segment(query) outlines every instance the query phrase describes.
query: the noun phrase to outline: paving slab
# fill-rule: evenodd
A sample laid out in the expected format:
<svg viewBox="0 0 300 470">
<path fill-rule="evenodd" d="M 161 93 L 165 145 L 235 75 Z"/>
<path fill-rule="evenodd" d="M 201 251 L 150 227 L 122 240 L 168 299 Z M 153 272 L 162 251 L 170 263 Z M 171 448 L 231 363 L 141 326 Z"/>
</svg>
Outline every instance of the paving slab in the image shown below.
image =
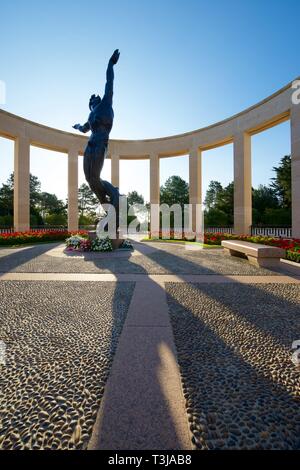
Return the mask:
<svg viewBox="0 0 300 470">
<path fill-rule="evenodd" d="M 134 450 L 158 450 L 191 449 L 191 441 L 177 360 L 177 356 L 170 324 L 165 294 L 161 287 L 152 283 L 138 283 L 136 287 L 129 309 L 127 319 L 119 343 L 110 375 L 89 446 L 89 449 Z M 152 316 L 141 310 L 146 305 L 150 306 L 155 297 L 155 312 Z"/>
</svg>

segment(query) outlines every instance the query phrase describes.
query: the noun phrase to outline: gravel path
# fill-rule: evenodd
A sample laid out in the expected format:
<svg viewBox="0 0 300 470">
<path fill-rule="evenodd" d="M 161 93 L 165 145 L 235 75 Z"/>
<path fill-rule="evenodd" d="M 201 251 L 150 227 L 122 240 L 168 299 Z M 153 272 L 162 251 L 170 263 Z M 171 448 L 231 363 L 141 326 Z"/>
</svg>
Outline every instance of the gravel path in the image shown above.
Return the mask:
<svg viewBox="0 0 300 470">
<path fill-rule="evenodd" d="M 1 380 L 0 391 L 0 449 L 85 449 L 88 443 L 96 417 L 118 340 L 127 312 L 135 283 L 42 282 L 2 281 L 0 285 L 0 339 L 6 343 L 6 365 L 0 365 Z"/>
<path fill-rule="evenodd" d="M 188 415 L 195 449 L 300 449 L 300 370 L 295 367 L 291 360 L 291 345 L 293 340 L 300 339 L 300 285 L 265 284 L 255 285 L 228 284 L 182 284 L 168 283 L 166 287 L 171 319 L 182 377 Z"/>
</svg>

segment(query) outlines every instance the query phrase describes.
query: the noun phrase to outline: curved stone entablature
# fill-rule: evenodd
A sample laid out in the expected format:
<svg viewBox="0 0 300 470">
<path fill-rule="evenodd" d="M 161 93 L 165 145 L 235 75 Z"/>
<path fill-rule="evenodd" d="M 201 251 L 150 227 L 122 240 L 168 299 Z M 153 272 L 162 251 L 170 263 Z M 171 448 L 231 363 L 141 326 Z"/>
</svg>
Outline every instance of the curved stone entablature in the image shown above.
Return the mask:
<svg viewBox="0 0 300 470">
<path fill-rule="evenodd" d="M 109 154 L 112 166 L 112 184 L 119 186 L 119 159 L 150 159 L 150 203 L 159 204 L 159 158 L 189 154 L 190 184 L 190 202 L 195 205 L 201 203 L 201 152 L 230 143 L 234 144 L 235 217 L 235 231 L 240 234 L 249 232 L 252 220 L 251 181 L 251 135 L 261 132 L 287 120 L 291 120 L 293 227 L 294 236 L 300 236 L 300 105 L 293 103 L 292 96 L 295 92 L 294 81 L 257 104 L 229 118 L 206 127 L 179 135 L 143 140 L 125 140 L 111 139 L 109 145 Z M 23 230 L 29 227 L 29 175 L 30 145 L 61 152 L 69 154 L 69 227 L 73 229 L 77 228 L 77 215 L 78 155 L 82 155 L 87 141 L 87 137 L 63 131 L 42 125 L 4 111 L 0 109 L 0 136 L 16 140 L 15 151 L 15 225 L 17 229 Z M 157 227 L 158 217 L 157 212 L 152 217 L 151 226 Z"/>
<path fill-rule="evenodd" d="M 262 101 L 251 107 L 231 117 L 206 127 L 193 131 L 177 135 L 151 139 L 131 140 L 110 139 L 110 153 L 116 153 L 121 158 L 149 158 L 150 154 L 155 153 L 162 157 L 188 154 L 191 148 L 199 148 L 206 150 L 232 142 L 235 134 L 239 132 L 246 132 L 250 134 L 255 134 L 289 119 L 292 105 L 292 94 L 294 90 L 291 83 Z M 0 109 L 0 135 L 13 139 L 21 135 L 29 138 L 31 145 L 67 153 L 70 147 L 75 148 L 82 154 L 87 141 L 87 137 L 63 131 L 34 122 L 4 111 Z"/>
</svg>

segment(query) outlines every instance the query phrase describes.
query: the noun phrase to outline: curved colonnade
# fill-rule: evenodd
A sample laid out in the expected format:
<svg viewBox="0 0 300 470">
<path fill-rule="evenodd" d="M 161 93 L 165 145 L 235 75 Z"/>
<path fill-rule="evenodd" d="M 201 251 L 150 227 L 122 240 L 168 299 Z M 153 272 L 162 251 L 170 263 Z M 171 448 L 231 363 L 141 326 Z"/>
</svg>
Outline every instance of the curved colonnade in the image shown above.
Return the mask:
<svg viewBox="0 0 300 470">
<path fill-rule="evenodd" d="M 159 190 L 160 186 L 159 167 L 159 159 L 189 154 L 189 170 L 190 202 L 194 208 L 201 203 L 202 186 L 201 165 L 201 152 L 233 142 L 234 152 L 234 232 L 240 234 L 250 233 L 252 222 L 251 159 L 251 136 L 290 119 L 291 129 L 292 178 L 292 232 L 294 237 L 300 238 L 300 105 L 293 104 L 292 95 L 295 91 L 292 87 L 292 82 L 266 99 L 242 112 L 215 124 L 195 131 L 163 138 L 139 140 L 110 140 L 109 149 L 109 157 L 111 161 L 111 174 L 112 184 L 119 187 L 119 159 L 150 159 L 150 202 L 155 208 L 159 202 Z M 0 136 L 14 140 L 14 172 L 15 176 L 14 193 L 14 227 L 16 231 L 26 231 L 30 228 L 29 202 L 30 145 L 68 154 L 68 222 L 69 230 L 78 230 L 78 156 L 83 154 L 88 137 L 66 132 L 39 124 L 7 112 L 0 109 Z M 151 212 L 151 230 L 156 231 L 159 223 L 159 214 L 156 210 Z M 195 231 L 196 215 L 193 209 L 193 228 Z"/>
</svg>

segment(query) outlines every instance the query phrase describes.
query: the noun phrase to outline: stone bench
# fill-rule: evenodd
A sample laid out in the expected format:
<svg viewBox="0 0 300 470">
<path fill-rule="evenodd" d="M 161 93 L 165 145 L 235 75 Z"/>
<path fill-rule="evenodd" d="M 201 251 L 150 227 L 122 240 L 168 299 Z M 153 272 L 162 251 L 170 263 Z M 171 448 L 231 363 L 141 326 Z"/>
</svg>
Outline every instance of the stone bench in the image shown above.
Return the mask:
<svg viewBox="0 0 300 470">
<path fill-rule="evenodd" d="M 251 264 L 262 267 L 275 267 L 280 265 L 280 259 L 285 257 L 285 250 L 277 247 L 237 240 L 231 240 L 229 241 L 222 241 L 222 245 L 226 253 L 232 256 L 236 256 L 240 257 L 247 258 Z"/>
</svg>

